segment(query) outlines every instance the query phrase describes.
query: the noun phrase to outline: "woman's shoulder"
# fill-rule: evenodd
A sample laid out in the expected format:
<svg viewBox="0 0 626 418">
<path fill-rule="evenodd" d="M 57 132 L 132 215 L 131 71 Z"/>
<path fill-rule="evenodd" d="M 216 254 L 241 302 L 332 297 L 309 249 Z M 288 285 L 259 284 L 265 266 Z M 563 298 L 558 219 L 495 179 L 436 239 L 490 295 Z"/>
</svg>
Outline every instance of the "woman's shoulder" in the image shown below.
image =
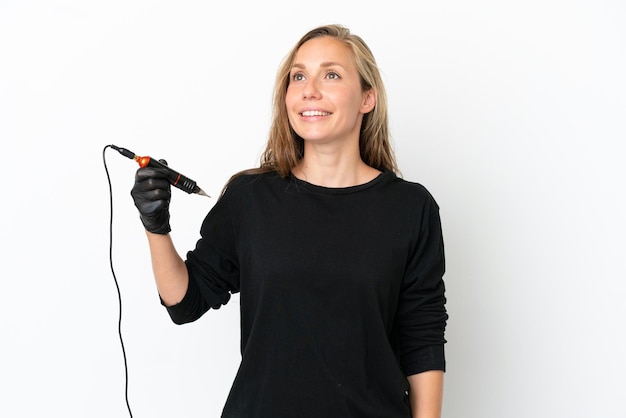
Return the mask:
<svg viewBox="0 0 626 418">
<path fill-rule="evenodd" d="M 260 169 L 248 169 L 236 173 L 228 180 L 222 192 L 222 196 L 230 194 L 248 193 L 255 190 L 258 190 L 260 185 L 266 185 L 274 184 L 283 180 L 276 171 L 264 171 Z"/>
<path fill-rule="evenodd" d="M 426 205 L 431 205 L 435 208 L 439 208 L 434 197 L 430 190 L 422 183 L 412 180 L 408 180 L 396 175 L 395 174 L 390 184 L 390 189 L 391 191 L 397 199 L 401 199 L 408 200 L 415 204 Z"/>
</svg>

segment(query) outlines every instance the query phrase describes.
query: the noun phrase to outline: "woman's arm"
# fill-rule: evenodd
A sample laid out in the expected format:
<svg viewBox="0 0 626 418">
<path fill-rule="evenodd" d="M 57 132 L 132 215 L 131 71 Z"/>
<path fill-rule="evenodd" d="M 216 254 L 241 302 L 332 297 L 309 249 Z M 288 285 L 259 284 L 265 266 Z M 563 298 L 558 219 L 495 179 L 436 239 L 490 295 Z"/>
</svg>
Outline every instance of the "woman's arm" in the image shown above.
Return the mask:
<svg viewBox="0 0 626 418">
<path fill-rule="evenodd" d="M 177 252 L 169 234 L 171 229 L 169 222 L 170 217 L 169 208 L 171 196 L 171 189 L 167 169 L 151 167 L 144 167 L 137 170 L 135 176 L 135 182 L 131 192 L 135 204 L 140 214 L 140 218 L 145 228 L 149 244 L 154 276 L 161 299 L 166 306 L 171 306 L 180 302 L 186 294 L 189 281 L 187 267 Z M 165 164 L 164 160 L 160 161 Z"/>
<path fill-rule="evenodd" d="M 444 372 L 439 370 L 432 370 L 408 376 L 410 387 L 409 395 L 413 418 L 440 418 L 442 409 Z"/>
<path fill-rule="evenodd" d="M 187 268 L 184 262 L 177 252 L 169 234 L 166 235 L 156 234 L 146 231 L 148 239 L 154 276 L 156 281 L 157 289 L 162 300 L 166 306 L 171 306 L 180 302 L 186 294 L 189 281 Z"/>
</svg>

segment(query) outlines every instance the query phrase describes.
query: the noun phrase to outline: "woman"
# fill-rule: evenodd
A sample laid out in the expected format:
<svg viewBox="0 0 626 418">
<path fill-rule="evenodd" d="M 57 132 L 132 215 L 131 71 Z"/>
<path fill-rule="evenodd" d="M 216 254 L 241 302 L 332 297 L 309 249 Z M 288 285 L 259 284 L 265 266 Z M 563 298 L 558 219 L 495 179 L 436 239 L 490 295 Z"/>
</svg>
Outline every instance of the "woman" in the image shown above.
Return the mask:
<svg viewBox="0 0 626 418">
<path fill-rule="evenodd" d="M 195 321 L 207 311 L 227 303 L 232 293 L 240 292 L 242 361 L 223 411 L 223 417 L 301 418 L 305 417 L 440 418 L 443 384 L 446 315 L 444 289 L 444 255 L 438 206 L 424 186 L 400 179 L 389 140 L 385 91 L 374 57 L 362 39 L 339 25 L 314 28 L 295 45 L 278 72 L 274 100 L 274 113 L 268 143 L 258 168 L 239 173 L 229 181 L 221 197 L 203 221 L 199 242 L 183 261 L 169 239 L 169 186 L 165 173 L 153 168 L 138 169 L 132 193 L 147 233 L 159 295 L 175 323 Z"/>
</svg>

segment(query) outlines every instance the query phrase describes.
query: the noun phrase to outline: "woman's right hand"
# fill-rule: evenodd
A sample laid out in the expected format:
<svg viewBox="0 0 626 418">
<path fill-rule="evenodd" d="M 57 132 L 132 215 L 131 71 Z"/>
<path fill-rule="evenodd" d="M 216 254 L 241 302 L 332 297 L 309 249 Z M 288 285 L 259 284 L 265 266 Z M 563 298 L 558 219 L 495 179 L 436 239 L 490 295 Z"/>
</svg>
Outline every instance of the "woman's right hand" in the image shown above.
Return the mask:
<svg viewBox="0 0 626 418">
<path fill-rule="evenodd" d="M 135 182 L 131 192 L 135 204 L 140 214 L 140 218 L 146 230 L 152 233 L 163 235 L 168 234 L 171 230 L 169 223 L 169 206 L 171 195 L 171 187 L 168 178 L 168 174 L 166 170 L 152 167 L 146 167 L 137 169 L 135 177 Z M 166 160 L 158 160 L 163 164 L 167 165 Z"/>
</svg>

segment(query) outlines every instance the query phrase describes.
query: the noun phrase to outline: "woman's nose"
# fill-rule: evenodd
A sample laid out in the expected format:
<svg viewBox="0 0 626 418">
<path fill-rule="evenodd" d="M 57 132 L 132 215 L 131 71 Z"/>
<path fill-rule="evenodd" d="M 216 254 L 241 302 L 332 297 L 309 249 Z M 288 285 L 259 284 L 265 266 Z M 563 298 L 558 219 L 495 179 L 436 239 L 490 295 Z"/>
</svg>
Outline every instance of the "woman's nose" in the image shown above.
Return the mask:
<svg viewBox="0 0 626 418">
<path fill-rule="evenodd" d="M 321 96 L 316 80 L 310 80 L 308 81 L 307 81 L 303 89 L 303 99 L 307 100 L 308 99 L 317 99 Z"/>
</svg>

